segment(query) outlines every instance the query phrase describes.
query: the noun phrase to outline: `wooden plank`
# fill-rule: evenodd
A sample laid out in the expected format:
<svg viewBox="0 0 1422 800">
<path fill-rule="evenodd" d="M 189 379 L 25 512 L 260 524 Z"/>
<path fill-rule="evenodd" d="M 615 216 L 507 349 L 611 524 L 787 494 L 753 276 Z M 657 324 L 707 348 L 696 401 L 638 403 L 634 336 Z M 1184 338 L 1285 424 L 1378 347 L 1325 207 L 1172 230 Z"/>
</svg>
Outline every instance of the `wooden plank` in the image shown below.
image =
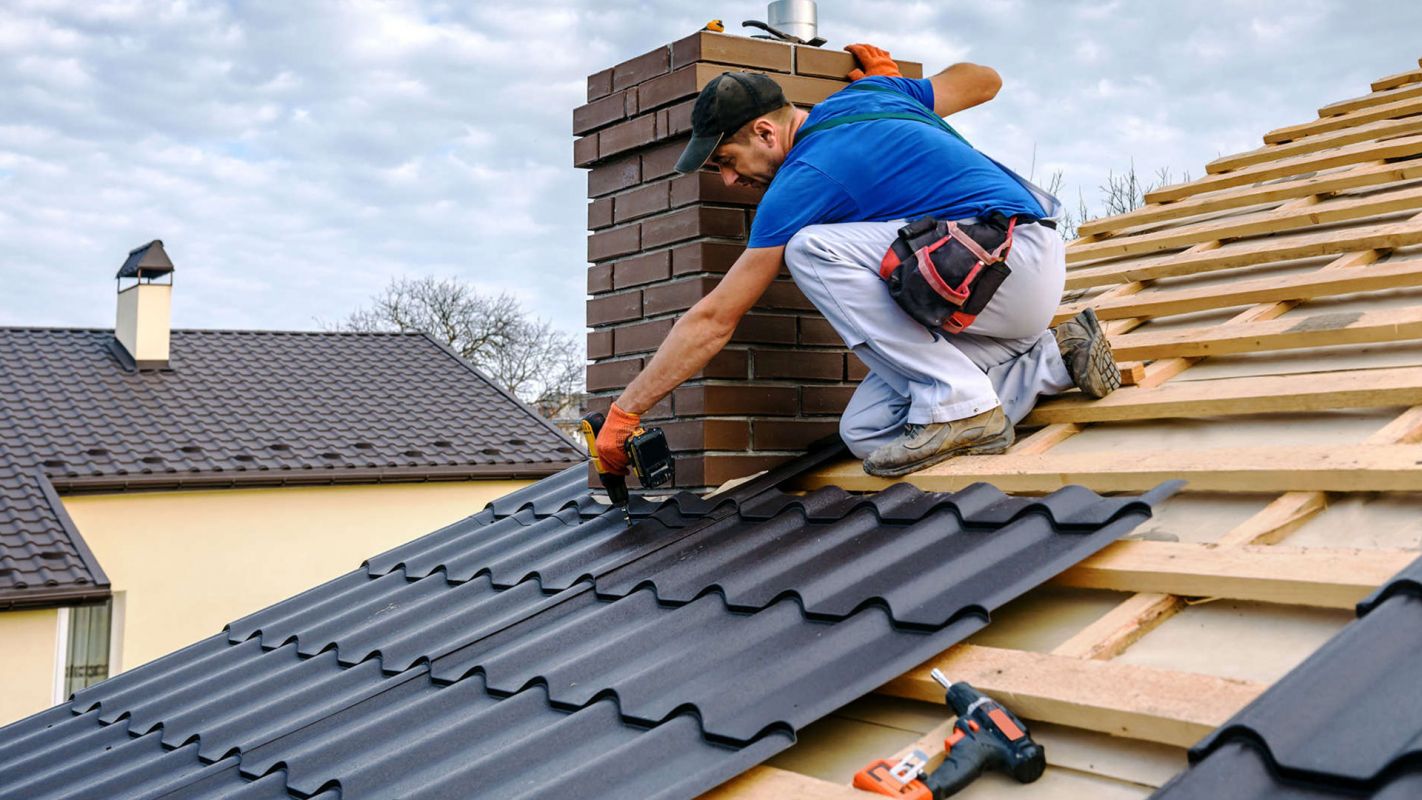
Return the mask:
<svg viewBox="0 0 1422 800">
<path fill-rule="evenodd" d="M 1409 98 L 1353 111 L 1308 122 L 1276 129 L 1266 134 L 1263 138 L 1266 144 L 1285 142 L 1381 119 L 1387 119 L 1422 113 L 1422 98 L 1410 97 Z"/>
<path fill-rule="evenodd" d="M 1066 288 L 1070 290 L 1133 281 L 1140 281 L 1194 274 L 1282 261 L 1376 249 L 1387 250 L 1422 243 L 1422 220 L 1410 219 L 1402 222 L 1365 226 L 1356 229 L 1302 234 L 1229 245 L 1207 252 L 1179 254 L 1067 271 Z"/>
<path fill-rule="evenodd" d="M 1121 374 L 1121 380 L 1122 386 L 1132 386 L 1140 384 L 1143 380 L 1145 376 L 1146 365 L 1140 361 L 1128 361 L 1118 363 L 1118 368 Z"/>
<path fill-rule="evenodd" d="M 1334 312 L 1234 326 L 1225 326 L 1127 334 L 1113 339 L 1110 344 L 1118 360 L 1146 360 L 1168 357 L 1197 357 L 1342 345 L 1402 341 L 1422 338 L 1422 305 L 1402 308 L 1362 312 Z"/>
<path fill-rule="evenodd" d="M 1291 492 L 1282 495 L 1245 521 L 1229 531 L 1215 543 L 1222 546 L 1267 545 L 1280 541 L 1307 521 L 1326 509 L 1328 494 L 1321 492 Z"/>
<path fill-rule="evenodd" d="M 1376 90 L 1368 95 L 1328 104 L 1318 110 L 1320 118 L 1335 116 L 1388 103 L 1411 98 L 1422 97 L 1422 84 L 1413 83 L 1409 85 L 1401 85 L 1382 90 Z"/>
<path fill-rule="evenodd" d="M 1410 83 L 1422 82 L 1422 69 L 1414 69 L 1387 76 L 1372 83 L 1370 88 L 1375 91 L 1380 91 Z"/>
<path fill-rule="evenodd" d="M 1330 270 L 1236 282 L 1218 286 L 1162 291 L 1103 300 L 1097 299 L 1061 306 L 1053 320 L 1054 325 L 1074 316 L 1086 307 L 1092 307 L 1099 319 L 1108 320 L 1142 317 L 1160 317 L 1244 305 L 1313 298 L 1408 287 L 1422 286 L 1422 260 L 1382 264 L 1363 270 L 1336 271 Z"/>
<path fill-rule="evenodd" d="M 1089 260 L 1143 255 L 1211 241 L 1275 233 L 1318 225 L 1324 225 L 1422 208 L 1422 187 L 1410 187 L 1366 196 L 1334 200 L 1231 217 L 1130 236 L 1116 237 L 1068 248 L 1066 254 L 1067 263 L 1077 263 Z"/>
<path fill-rule="evenodd" d="M 1183 608 L 1185 604 L 1182 599 L 1173 595 L 1150 592 L 1144 592 L 1132 596 L 1052 650 L 1053 655 L 1100 660 L 1110 660 Z"/>
<path fill-rule="evenodd" d="M 1083 236 L 1120 231 L 1125 228 L 1220 211 L 1293 199 L 1317 194 L 1338 192 L 1356 188 L 1399 182 L 1422 177 L 1422 163 L 1410 161 L 1404 162 L 1365 161 L 1349 169 L 1280 182 L 1234 188 L 1168 203 L 1153 203 L 1123 214 L 1089 221 L 1081 224 L 1077 232 Z"/>
<path fill-rule="evenodd" d="M 870 800 L 883 796 L 784 769 L 764 766 L 757 766 L 700 796 L 701 800 L 819 800 L 824 797 L 833 800 Z"/>
<path fill-rule="evenodd" d="M 1165 203 L 1199 194 L 1279 178 L 1285 178 L 1310 172 L 1389 158 L 1405 158 L 1422 152 L 1422 136 L 1409 136 L 1380 142 L 1362 142 L 1317 153 L 1310 153 L 1241 169 L 1160 188 L 1145 194 L 1146 203 Z"/>
<path fill-rule="evenodd" d="M 933 666 L 941 669 L 954 680 L 965 680 L 1025 718 L 1184 747 L 1189 747 L 1259 695 L 1265 687 L 1261 683 L 1119 663 L 960 644 L 922 666 L 881 687 L 880 693 L 932 702 L 941 702 L 942 690 L 928 675 Z"/>
<path fill-rule="evenodd" d="M 1054 579 L 1055 585 L 1116 591 L 1153 592 L 1192 597 L 1212 597 L 1324 608 L 1349 609 L 1417 558 L 1416 552 L 1397 550 L 1349 550 L 1271 546 L 1223 546 L 1185 542 L 1123 541 L 1114 543 Z"/>
<path fill-rule="evenodd" d="M 1150 388 L 1140 387 L 1122 388 L 1099 400 L 1069 395 L 1039 403 L 1021 424 L 1030 425 L 1059 425 L 1147 419 L 1190 418 L 1235 414 L 1280 413 L 1357 408 L 1381 408 L 1422 404 L 1422 366 L 1282 375 L 1251 376 L 1168 384 Z"/>
<path fill-rule="evenodd" d="M 1025 439 L 1017 441 L 1008 451 L 1014 454 L 1034 454 L 1046 452 L 1057 444 L 1077 434 L 1082 430 L 1081 426 L 1070 423 L 1064 424 L 1049 424 Z"/>
<path fill-rule="evenodd" d="M 806 475 L 795 482 L 798 488 L 810 489 L 834 485 L 850 491 L 877 491 L 899 482 L 909 482 L 927 491 L 957 491 L 984 480 L 1007 492 L 1050 492 L 1071 484 L 1080 484 L 1101 492 L 1123 491 L 1142 492 L 1174 478 L 1187 480 L 1192 491 L 1255 492 L 1320 491 L 1403 492 L 1422 491 L 1422 452 L 1414 445 L 1361 446 L 1331 445 L 1182 450 L 1120 450 L 1069 454 L 961 456 L 899 479 L 886 479 L 867 475 L 858 460 L 847 460 Z"/>
<path fill-rule="evenodd" d="M 1394 120 L 1383 120 L 1286 143 L 1261 147 L 1256 149 L 1218 158 L 1206 164 L 1206 174 L 1218 174 L 1246 167 L 1361 142 L 1375 141 L 1422 132 L 1422 119 L 1413 117 Z"/>
</svg>

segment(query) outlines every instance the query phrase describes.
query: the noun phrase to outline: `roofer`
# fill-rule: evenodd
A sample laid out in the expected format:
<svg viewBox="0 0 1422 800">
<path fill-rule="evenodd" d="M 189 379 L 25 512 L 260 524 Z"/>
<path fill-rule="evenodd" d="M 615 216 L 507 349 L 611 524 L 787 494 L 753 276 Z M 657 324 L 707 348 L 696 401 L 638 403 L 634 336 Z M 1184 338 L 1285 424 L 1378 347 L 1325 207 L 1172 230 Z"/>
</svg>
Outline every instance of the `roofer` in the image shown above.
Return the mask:
<svg viewBox="0 0 1422 800">
<path fill-rule="evenodd" d="M 1039 396 L 1075 388 L 1097 398 L 1119 386 L 1120 376 L 1095 316 L 1088 311 L 1048 331 L 1065 283 L 1064 245 L 1054 226 L 1062 207 L 1056 198 L 971 147 L 941 118 L 994 98 L 1002 82 L 994 69 L 963 62 L 925 80 L 905 79 L 888 53 L 869 44 L 848 47 L 863 68 L 850 75 L 857 79 L 807 112 L 790 104 L 774 80 L 756 73 L 728 72 L 711 81 L 699 95 L 692 113 L 693 136 L 675 168 L 685 174 L 711 164 L 731 184 L 767 189 L 755 215 L 747 248 L 713 290 L 680 318 L 648 364 L 614 403 L 596 444 L 607 468 L 626 473 L 623 444 L 641 415 L 710 361 L 786 264 L 797 284 L 870 371 L 850 400 L 840 422 L 841 437 L 871 475 L 904 475 L 956 455 L 1002 453 L 1013 443 L 1013 425 L 1028 414 Z"/>
</svg>

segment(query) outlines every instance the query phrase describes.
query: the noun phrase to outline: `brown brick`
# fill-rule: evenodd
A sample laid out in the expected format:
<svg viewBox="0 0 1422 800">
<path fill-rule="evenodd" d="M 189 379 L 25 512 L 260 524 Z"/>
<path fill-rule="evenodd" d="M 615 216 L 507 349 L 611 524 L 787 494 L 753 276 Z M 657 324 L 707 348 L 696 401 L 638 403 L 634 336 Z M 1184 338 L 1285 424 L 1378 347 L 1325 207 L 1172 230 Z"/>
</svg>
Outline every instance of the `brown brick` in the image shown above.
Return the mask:
<svg viewBox="0 0 1422 800">
<path fill-rule="evenodd" d="M 613 289 L 612 277 L 613 273 L 611 264 L 596 264 L 588 267 L 587 284 L 587 290 L 589 294 L 596 294 L 608 292 Z"/>
<path fill-rule="evenodd" d="M 798 310 L 814 310 L 814 306 L 793 281 L 785 280 L 776 280 L 767 290 L 755 307 L 758 308 Z"/>
<path fill-rule="evenodd" d="M 671 65 L 674 70 L 698 61 L 787 72 L 791 71 L 792 49 L 790 45 L 745 37 L 704 31 L 675 42 L 672 46 Z"/>
<path fill-rule="evenodd" d="M 807 345 L 843 345 L 843 340 L 828 322 L 822 318 L 809 316 L 799 318 L 799 343 Z"/>
<path fill-rule="evenodd" d="M 587 100 L 590 102 L 610 94 L 613 90 L 613 69 L 609 68 L 590 75 L 587 79 Z"/>
<path fill-rule="evenodd" d="M 672 273 L 678 276 L 703 272 L 722 274 L 729 270 L 736 260 L 745 249 L 743 244 L 724 242 L 697 242 L 672 249 Z"/>
<path fill-rule="evenodd" d="M 610 393 L 602 396 L 588 396 L 584 398 L 581 407 L 581 413 L 584 415 L 595 412 L 606 414 L 609 410 L 611 404 L 617 397 Z"/>
<path fill-rule="evenodd" d="M 593 168 L 588 174 L 588 192 L 590 197 L 596 197 L 634 186 L 642 180 L 641 160 L 638 155 L 632 154 Z"/>
<path fill-rule="evenodd" d="M 746 235 L 745 213 L 740 209 L 699 206 L 693 206 L 646 220 L 643 224 L 643 236 L 644 246 L 650 248 L 699 237 L 742 238 Z"/>
<path fill-rule="evenodd" d="M 614 329 L 614 351 L 619 355 L 655 351 L 675 324 L 673 319 L 666 319 L 638 323 Z"/>
<path fill-rule="evenodd" d="M 587 332 L 587 358 L 592 359 L 598 359 L 610 357 L 613 353 L 613 330 L 601 330 Z"/>
<path fill-rule="evenodd" d="M 659 145 L 646 151 L 641 154 L 641 179 L 649 181 L 675 173 L 675 165 L 687 143 L 687 139 L 683 138 Z"/>
<path fill-rule="evenodd" d="M 678 177 L 671 181 L 670 194 L 670 203 L 673 208 L 698 202 L 749 205 L 756 205 L 764 195 L 762 190 L 733 185 L 727 186 L 719 174 L 704 171 Z"/>
<path fill-rule="evenodd" d="M 669 188 L 667 182 L 663 181 L 639 187 L 629 192 L 615 197 L 615 219 L 619 223 L 667 210 L 669 206 L 668 194 Z"/>
<path fill-rule="evenodd" d="M 581 135 L 627 118 L 625 93 L 618 93 L 596 100 L 573 110 L 573 135 Z"/>
<path fill-rule="evenodd" d="M 624 110 L 626 117 L 630 118 L 636 115 L 639 111 L 638 90 L 636 87 L 630 87 L 621 94 L 624 99 Z"/>
<path fill-rule="evenodd" d="M 854 57 L 850 54 L 841 50 L 828 50 L 801 46 L 795 48 L 795 73 L 800 75 L 847 80 L 848 72 L 857 66 Z M 917 62 L 896 60 L 904 77 L 922 78 L 922 65 Z"/>
<path fill-rule="evenodd" d="M 754 449 L 761 450 L 800 450 L 815 442 L 838 434 L 839 420 L 775 420 L 756 420 L 752 422 Z"/>
<path fill-rule="evenodd" d="M 645 421 L 667 420 L 674 418 L 672 400 L 669 396 L 641 414 L 641 419 Z"/>
<path fill-rule="evenodd" d="M 574 140 L 573 149 L 573 162 L 575 167 L 582 168 L 592 166 L 598 159 L 598 138 L 596 133 Z"/>
<path fill-rule="evenodd" d="M 733 415 L 750 414 L 773 416 L 794 416 L 797 410 L 797 387 L 770 385 L 733 385 L 710 384 L 695 386 L 682 386 L 673 392 L 673 404 L 678 416 Z"/>
<path fill-rule="evenodd" d="M 673 450 L 682 452 L 700 450 L 747 450 L 750 444 L 750 424 L 745 420 L 695 419 L 668 423 L 661 426 L 666 434 L 669 444 Z"/>
<path fill-rule="evenodd" d="M 614 222 L 613 213 L 613 198 L 599 198 L 589 203 L 588 210 L 588 229 L 597 229 L 611 226 Z"/>
<path fill-rule="evenodd" d="M 851 381 L 862 381 L 868 374 L 870 369 L 852 352 L 846 353 L 846 378 Z"/>
<path fill-rule="evenodd" d="M 691 114 L 696 101 L 692 99 L 669 107 L 658 112 L 660 116 L 659 125 L 659 135 L 664 138 L 692 132 Z"/>
<path fill-rule="evenodd" d="M 801 389 L 801 412 L 807 415 L 841 414 L 856 387 L 850 386 L 806 386 Z"/>
<path fill-rule="evenodd" d="M 620 123 L 599 131 L 599 157 L 607 157 L 652 144 L 657 139 L 656 114 L 647 114 L 628 121 Z"/>
<path fill-rule="evenodd" d="M 748 455 L 716 454 L 704 456 L 700 459 L 700 482 L 694 485 L 715 487 L 732 480 L 746 477 L 765 470 L 771 469 L 790 460 L 794 456 L 788 455 Z M 677 474 L 679 486 L 681 476 Z"/>
<path fill-rule="evenodd" d="M 722 72 L 725 68 L 715 68 L 708 65 L 695 65 L 683 68 L 652 80 L 639 88 L 639 105 L 644 110 L 660 107 L 681 100 L 694 97 L 709 80 Z"/>
<path fill-rule="evenodd" d="M 586 305 L 587 324 L 593 326 L 636 319 L 642 316 L 641 292 L 637 291 L 590 298 Z"/>
<path fill-rule="evenodd" d="M 612 88 L 614 92 L 642 82 L 663 74 L 671 69 L 671 48 L 664 45 L 652 51 L 623 62 L 612 68 Z"/>
<path fill-rule="evenodd" d="M 688 309 L 713 289 L 720 280 L 716 278 L 692 278 L 648 287 L 645 291 L 645 313 L 649 316 Z"/>
<path fill-rule="evenodd" d="M 599 261 L 636 252 L 641 248 L 639 225 L 633 224 L 592 233 L 588 238 L 588 261 Z"/>
<path fill-rule="evenodd" d="M 625 260 L 613 262 L 613 287 L 620 289 L 667 279 L 670 275 L 670 252 L 665 250 L 635 256 Z"/>
<path fill-rule="evenodd" d="M 749 369 L 749 355 L 746 350 L 736 349 L 724 349 L 719 352 L 699 371 L 693 374 L 692 379 L 735 379 L 744 380 L 748 377 Z"/>
<path fill-rule="evenodd" d="M 844 377 L 844 355 L 840 352 L 789 350 L 757 350 L 754 355 L 753 376 L 758 379 L 782 379 L 842 381 Z"/>
<path fill-rule="evenodd" d="M 750 314 L 742 319 L 732 336 L 731 341 L 739 343 L 795 344 L 796 317 L 790 316 Z"/>
<path fill-rule="evenodd" d="M 638 358 L 624 360 L 610 361 L 605 361 L 589 365 L 587 369 L 587 390 L 592 391 L 598 391 L 624 388 L 641 370 L 644 359 Z"/>
</svg>

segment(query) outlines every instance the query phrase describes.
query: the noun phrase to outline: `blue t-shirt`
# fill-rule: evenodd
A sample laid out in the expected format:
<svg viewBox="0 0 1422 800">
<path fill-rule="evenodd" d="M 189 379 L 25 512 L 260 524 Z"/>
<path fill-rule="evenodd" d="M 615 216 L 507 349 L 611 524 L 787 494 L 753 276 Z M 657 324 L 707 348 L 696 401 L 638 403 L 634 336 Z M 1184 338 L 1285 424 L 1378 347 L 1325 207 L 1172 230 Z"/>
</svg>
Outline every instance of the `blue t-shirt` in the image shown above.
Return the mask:
<svg viewBox="0 0 1422 800">
<path fill-rule="evenodd" d="M 862 221 L 884 221 L 925 216 L 956 220 L 997 211 L 1007 215 L 1045 216 L 1040 204 L 1019 182 L 965 142 L 930 123 L 893 119 L 864 121 L 820 130 L 793 145 L 758 206 L 748 246 L 753 248 L 783 246 L 805 225 Z M 897 91 L 841 90 L 814 107 L 800 129 L 843 115 L 889 111 L 932 112 L 933 92 L 931 81 L 880 76 L 864 79 Z"/>
</svg>

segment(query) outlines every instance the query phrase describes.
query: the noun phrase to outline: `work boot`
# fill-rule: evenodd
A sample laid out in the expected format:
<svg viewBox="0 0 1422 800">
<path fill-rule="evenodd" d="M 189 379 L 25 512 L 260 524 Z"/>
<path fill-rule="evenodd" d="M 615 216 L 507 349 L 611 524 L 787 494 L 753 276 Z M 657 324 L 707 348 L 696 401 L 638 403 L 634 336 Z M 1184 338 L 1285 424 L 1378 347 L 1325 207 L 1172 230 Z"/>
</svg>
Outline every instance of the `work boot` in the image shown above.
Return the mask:
<svg viewBox="0 0 1422 800">
<path fill-rule="evenodd" d="M 1074 317 L 1052 328 L 1057 343 L 1067 370 L 1075 386 L 1088 396 L 1095 398 L 1103 397 L 1121 386 L 1120 373 L 1107 339 L 1092 308 L 1087 308 Z"/>
<path fill-rule="evenodd" d="M 971 417 L 942 423 L 920 424 L 908 424 L 897 439 L 874 450 L 862 463 L 868 474 L 883 477 L 896 477 L 914 472 L 958 455 L 983 454 L 995 454 L 1005 452 L 1015 439 L 1013 430 L 1000 406 Z"/>
</svg>

